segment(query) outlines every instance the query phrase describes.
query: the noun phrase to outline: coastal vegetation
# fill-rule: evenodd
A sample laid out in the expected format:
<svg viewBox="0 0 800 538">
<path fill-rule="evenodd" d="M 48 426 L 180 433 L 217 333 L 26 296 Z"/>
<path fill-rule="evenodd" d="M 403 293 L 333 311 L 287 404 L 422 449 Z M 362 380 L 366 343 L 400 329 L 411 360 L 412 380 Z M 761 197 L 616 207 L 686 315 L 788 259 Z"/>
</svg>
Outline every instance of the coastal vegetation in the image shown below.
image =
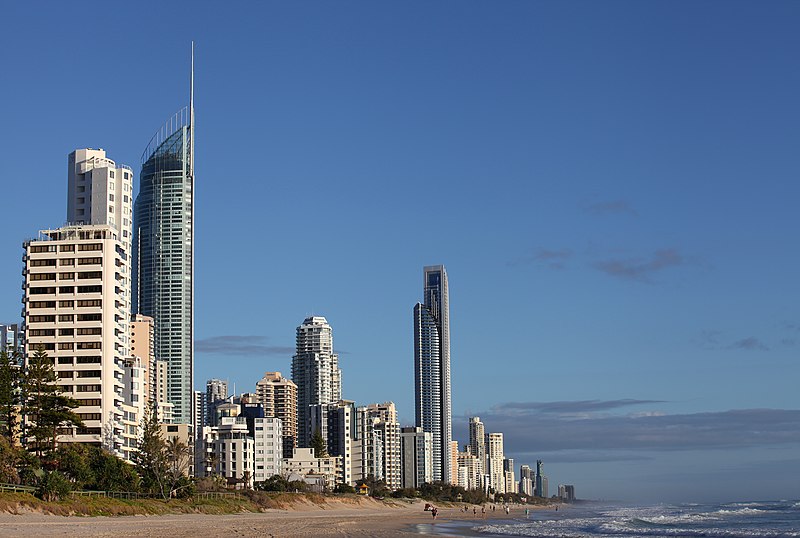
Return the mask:
<svg viewBox="0 0 800 538">
<path fill-rule="evenodd" d="M 440 503 L 445 502 L 479 504 L 489 501 L 483 492 L 439 482 L 424 485 L 418 489 L 391 490 L 383 480 L 370 476 L 358 482 L 355 487 L 340 483 L 328 494 L 311 493 L 306 482 L 277 475 L 255 485 L 253 489 L 231 490 L 222 475 L 195 479 L 188 477 L 192 456 L 189 447 L 176 439 L 165 439 L 154 409 L 148 408 L 141 425 L 141 436 L 133 465 L 124 461 L 100 446 L 76 443 L 58 443 L 59 429 L 67 427 L 82 427 L 81 418 L 73 412 L 78 403 L 61 391 L 52 361 L 43 349 L 37 349 L 25 366 L 17 353 L 2 351 L 0 355 L 0 511 L 11 512 L 33 510 L 56 514 L 108 515 L 187 513 L 227 513 L 282 508 L 305 503 L 320 507 L 333 502 L 365 503 L 374 502 L 398 503 L 416 499 Z M 311 440 L 323 455 L 325 445 L 318 431 Z M 368 496 L 355 494 L 364 489 Z"/>
</svg>

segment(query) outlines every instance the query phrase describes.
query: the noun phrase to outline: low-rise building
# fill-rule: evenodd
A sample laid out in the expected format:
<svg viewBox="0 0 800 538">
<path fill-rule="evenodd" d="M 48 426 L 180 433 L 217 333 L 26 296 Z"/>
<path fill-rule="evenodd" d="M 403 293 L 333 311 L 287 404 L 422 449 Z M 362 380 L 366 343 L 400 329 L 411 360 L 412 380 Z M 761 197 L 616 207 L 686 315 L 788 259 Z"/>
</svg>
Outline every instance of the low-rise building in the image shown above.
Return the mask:
<svg viewBox="0 0 800 538">
<path fill-rule="evenodd" d="M 303 477 L 311 475 L 318 475 L 325 477 L 325 486 L 327 490 L 333 489 L 336 484 L 343 481 L 341 465 L 342 460 L 341 456 L 316 457 L 313 448 L 295 448 L 293 454 L 293 458 L 284 458 L 282 461 L 283 473 L 290 475 L 293 473 Z"/>
</svg>

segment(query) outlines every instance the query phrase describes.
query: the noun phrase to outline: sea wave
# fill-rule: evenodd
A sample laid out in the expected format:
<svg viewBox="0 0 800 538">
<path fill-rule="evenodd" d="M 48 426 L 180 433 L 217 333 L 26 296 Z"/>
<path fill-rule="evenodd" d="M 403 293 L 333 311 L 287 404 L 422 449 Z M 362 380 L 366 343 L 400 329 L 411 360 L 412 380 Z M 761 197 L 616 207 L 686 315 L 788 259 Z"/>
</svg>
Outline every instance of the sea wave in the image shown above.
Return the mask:
<svg viewBox="0 0 800 538">
<path fill-rule="evenodd" d="M 767 513 L 767 510 L 752 508 L 738 508 L 740 509 L 731 510 L 723 509 L 715 511 L 713 514 L 717 514 L 725 516 L 736 515 L 750 515 Z"/>
<path fill-rule="evenodd" d="M 696 537 L 721 538 L 800 538 L 800 532 L 786 531 L 731 529 L 710 528 L 692 529 L 678 526 L 670 527 L 660 527 L 652 525 L 637 526 L 630 521 L 625 522 L 607 522 L 593 528 L 569 528 L 565 526 L 560 528 L 540 522 L 521 524 L 492 524 L 473 528 L 473 530 L 483 534 L 489 534 L 505 536 L 516 536 L 532 538 L 596 538 L 601 536 L 672 537 L 692 538 Z"/>
</svg>

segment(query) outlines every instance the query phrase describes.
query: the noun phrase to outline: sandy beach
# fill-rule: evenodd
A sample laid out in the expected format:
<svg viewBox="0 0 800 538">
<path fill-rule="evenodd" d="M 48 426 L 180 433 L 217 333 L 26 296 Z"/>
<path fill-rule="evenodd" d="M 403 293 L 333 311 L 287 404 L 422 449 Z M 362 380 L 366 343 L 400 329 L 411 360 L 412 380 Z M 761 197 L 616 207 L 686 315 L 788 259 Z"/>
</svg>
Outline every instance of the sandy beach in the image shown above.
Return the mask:
<svg viewBox="0 0 800 538">
<path fill-rule="evenodd" d="M 0 534 L 4 537 L 60 536 L 103 537 L 125 538 L 132 537 L 170 537 L 174 538 L 208 536 L 265 537 L 337 536 L 342 537 L 372 537 L 417 536 L 421 533 L 436 534 L 436 527 L 441 525 L 444 532 L 448 523 L 459 520 L 472 521 L 478 525 L 483 521 L 479 510 L 477 517 L 460 512 L 458 508 L 441 508 L 437 520 L 433 521 L 429 512 L 424 512 L 422 503 L 408 506 L 392 508 L 363 508 L 304 511 L 273 510 L 262 513 L 247 513 L 228 515 L 187 514 L 159 516 L 86 517 L 42 515 L 38 513 L 16 514 L 0 514 Z M 496 512 L 487 511 L 486 518 L 524 517 L 524 509 L 514 508 L 509 517 L 498 507 Z"/>
</svg>

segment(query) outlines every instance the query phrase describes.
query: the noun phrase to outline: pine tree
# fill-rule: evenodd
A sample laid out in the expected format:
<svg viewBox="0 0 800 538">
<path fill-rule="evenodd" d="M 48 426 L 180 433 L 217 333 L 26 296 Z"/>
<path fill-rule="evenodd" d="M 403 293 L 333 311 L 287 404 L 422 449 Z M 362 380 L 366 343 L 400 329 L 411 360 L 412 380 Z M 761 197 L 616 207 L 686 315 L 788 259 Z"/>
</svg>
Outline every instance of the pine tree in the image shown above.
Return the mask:
<svg viewBox="0 0 800 538">
<path fill-rule="evenodd" d="M 328 455 L 326 448 L 326 444 L 323 438 L 319 429 L 316 429 L 311 439 L 310 446 L 314 451 L 315 457 L 320 458 L 327 457 Z"/>
<path fill-rule="evenodd" d="M 141 424 L 142 435 L 136 456 L 136 467 L 143 480 L 144 486 L 151 491 L 156 491 L 166 500 L 169 496 L 167 485 L 167 470 L 169 462 L 166 451 L 166 445 L 158 419 L 155 407 L 150 403 L 142 419 Z"/>
<path fill-rule="evenodd" d="M 53 362 L 41 346 L 29 358 L 23 381 L 23 395 L 25 406 L 26 419 L 31 425 L 27 433 L 36 440 L 33 447 L 38 457 L 45 451 L 54 452 L 56 448 L 59 428 L 76 426 L 81 428 L 83 424 L 79 416 L 72 411 L 78 406 L 78 402 L 72 398 L 64 395 L 59 385 Z"/>
<path fill-rule="evenodd" d="M 4 436 L 13 444 L 14 438 L 17 431 L 19 398 L 19 384 L 20 364 L 18 351 L 14 350 L 10 352 L 3 350 L 0 353 L 0 435 Z"/>
</svg>

